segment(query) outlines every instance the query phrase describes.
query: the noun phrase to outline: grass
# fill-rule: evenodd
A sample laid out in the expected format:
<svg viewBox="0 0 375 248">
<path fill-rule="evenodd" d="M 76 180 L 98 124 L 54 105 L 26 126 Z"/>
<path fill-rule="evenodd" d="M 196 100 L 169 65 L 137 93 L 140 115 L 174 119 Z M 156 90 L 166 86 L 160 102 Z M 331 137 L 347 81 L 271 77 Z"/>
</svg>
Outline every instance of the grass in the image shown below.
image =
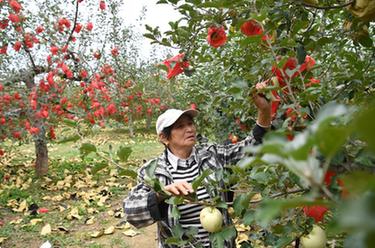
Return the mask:
<svg viewBox="0 0 375 248">
<path fill-rule="evenodd" d="M 36 178 L 32 164 L 34 159 L 34 144 L 14 145 L 6 164 L 0 164 L 1 177 L 0 184 L 0 237 L 6 237 L 6 241 L 0 242 L 0 247 L 23 247 L 38 248 L 47 240 L 55 247 L 83 248 L 106 247 L 129 247 L 127 243 L 129 238 L 122 234 L 123 230 L 115 229 L 115 233 L 97 238 L 91 237 L 92 232 L 117 225 L 123 220 L 110 213 L 122 208 L 122 201 L 133 182 L 126 177 L 118 175 L 116 166 L 110 164 L 93 174 L 91 169 L 105 160 L 93 154 L 82 160 L 80 156 L 79 147 L 84 143 L 94 144 L 100 153 L 107 156 L 111 146 L 115 157 L 117 149 L 121 146 L 127 146 L 133 149 L 128 162 L 122 162 L 122 166 L 138 166 L 147 160 L 161 153 L 163 148 L 153 131 L 137 130 L 135 137 L 130 138 L 125 129 L 100 129 L 76 142 L 58 143 L 48 143 L 50 163 L 48 175 L 42 178 Z M 39 208 L 46 208 L 48 213 L 40 213 L 34 216 L 26 209 L 16 213 L 11 209 L 18 209 L 23 200 L 26 200 L 28 207 L 32 204 L 37 204 Z M 51 234 L 41 236 L 41 230 L 46 224 L 50 224 L 52 228 Z M 74 208 L 78 209 L 78 216 L 69 219 Z M 95 218 L 94 224 L 87 224 L 86 221 L 91 217 Z M 33 219 L 42 219 L 38 223 L 32 224 Z M 4 180 L 6 174 L 10 176 Z M 73 130 L 64 130 L 68 133 Z M 64 227 L 68 232 L 62 231 Z M 19 224 L 16 220 L 22 220 Z"/>
</svg>

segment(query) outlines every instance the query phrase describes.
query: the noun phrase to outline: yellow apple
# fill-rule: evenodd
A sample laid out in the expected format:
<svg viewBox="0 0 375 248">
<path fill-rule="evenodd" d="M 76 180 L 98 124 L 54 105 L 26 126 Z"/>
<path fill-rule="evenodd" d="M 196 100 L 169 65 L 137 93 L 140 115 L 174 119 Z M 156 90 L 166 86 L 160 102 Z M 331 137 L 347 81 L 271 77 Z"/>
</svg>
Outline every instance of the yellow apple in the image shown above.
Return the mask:
<svg viewBox="0 0 375 248">
<path fill-rule="evenodd" d="M 325 232 L 322 228 L 317 225 L 313 225 L 313 229 L 312 230 L 308 235 L 301 237 L 300 241 L 303 248 L 322 248 L 326 247 L 326 244 L 327 240 Z"/>
<path fill-rule="evenodd" d="M 221 230 L 223 221 L 223 217 L 221 213 L 217 208 L 209 206 L 202 209 L 200 213 L 200 221 L 203 228 L 207 231 L 212 233 Z"/>
</svg>

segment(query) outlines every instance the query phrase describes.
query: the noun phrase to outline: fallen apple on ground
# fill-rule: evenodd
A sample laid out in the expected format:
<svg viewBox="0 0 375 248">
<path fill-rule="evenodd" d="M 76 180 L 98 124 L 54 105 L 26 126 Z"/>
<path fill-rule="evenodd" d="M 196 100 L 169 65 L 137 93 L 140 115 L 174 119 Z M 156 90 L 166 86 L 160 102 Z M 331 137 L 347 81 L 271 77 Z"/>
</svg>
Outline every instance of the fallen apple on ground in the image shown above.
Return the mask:
<svg viewBox="0 0 375 248">
<path fill-rule="evenodd" d="M 221 213 L 217 208 L 209 206 L 202 209 L 200 213 L 200 221 L 204 229 L 209 232 L 215 232 L 220 231 L 222 227 L 223 217 Z"/>
<path fill-rule="evenodd" d="M 303 248 L 322 248 L 326 247 L 326 244 L 327 240 L 325 232 L 321 227 L 317 225 L 313 225 L 313 229 L 312 230 L 308 235 L 301 237 L 300 241 Z"/>
</svg>

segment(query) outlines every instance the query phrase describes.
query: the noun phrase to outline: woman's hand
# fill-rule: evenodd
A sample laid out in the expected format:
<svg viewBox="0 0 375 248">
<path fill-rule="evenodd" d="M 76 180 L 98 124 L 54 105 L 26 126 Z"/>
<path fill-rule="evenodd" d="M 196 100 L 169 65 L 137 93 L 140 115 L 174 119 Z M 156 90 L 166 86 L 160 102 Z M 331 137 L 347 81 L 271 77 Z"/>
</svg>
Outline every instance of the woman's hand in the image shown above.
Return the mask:
<svg viewBox="0 0 375 248">
<path fill-rule="evenodd" d="M 182 182 L 176 182 L 168 185 L 164 187 L 165 190 L 176 196 L 184 195 L 188 195 L 189 193 L 193 193 L 194 191 L 190 183 L 189 183 L 185 181 L 180 181 Z"/>
<path fill-rule="evenodd" d="M 256 91 L 253 95 L 253 99 L 254 103 L 258 109 L 258 116 L 257 123 L 262 126 L 265 127 L 269 127 L 271 124 L 271 101 L 267 100 L 262 94 L 257 93 L 257 91 L 261 91 L 263 88 L 267 87 L 267 83 L 266 82 L 256 83 Z"/>
</svg>

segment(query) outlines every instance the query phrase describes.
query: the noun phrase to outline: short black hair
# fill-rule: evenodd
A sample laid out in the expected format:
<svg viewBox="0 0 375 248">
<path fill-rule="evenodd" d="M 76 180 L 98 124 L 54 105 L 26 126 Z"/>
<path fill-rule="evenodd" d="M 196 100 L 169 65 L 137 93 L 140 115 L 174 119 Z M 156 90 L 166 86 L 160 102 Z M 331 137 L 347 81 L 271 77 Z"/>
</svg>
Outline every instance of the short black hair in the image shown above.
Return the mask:
<svg viewBox="0 0 375 248">
<path fill-rule="evenodd" d="M 168 127 L 166 127 L 162 130 L 162 134 L 168 139 L 171 137 L 171 133 L 172 131 L 173 125 L 172 125 Z"/>
</svg>

